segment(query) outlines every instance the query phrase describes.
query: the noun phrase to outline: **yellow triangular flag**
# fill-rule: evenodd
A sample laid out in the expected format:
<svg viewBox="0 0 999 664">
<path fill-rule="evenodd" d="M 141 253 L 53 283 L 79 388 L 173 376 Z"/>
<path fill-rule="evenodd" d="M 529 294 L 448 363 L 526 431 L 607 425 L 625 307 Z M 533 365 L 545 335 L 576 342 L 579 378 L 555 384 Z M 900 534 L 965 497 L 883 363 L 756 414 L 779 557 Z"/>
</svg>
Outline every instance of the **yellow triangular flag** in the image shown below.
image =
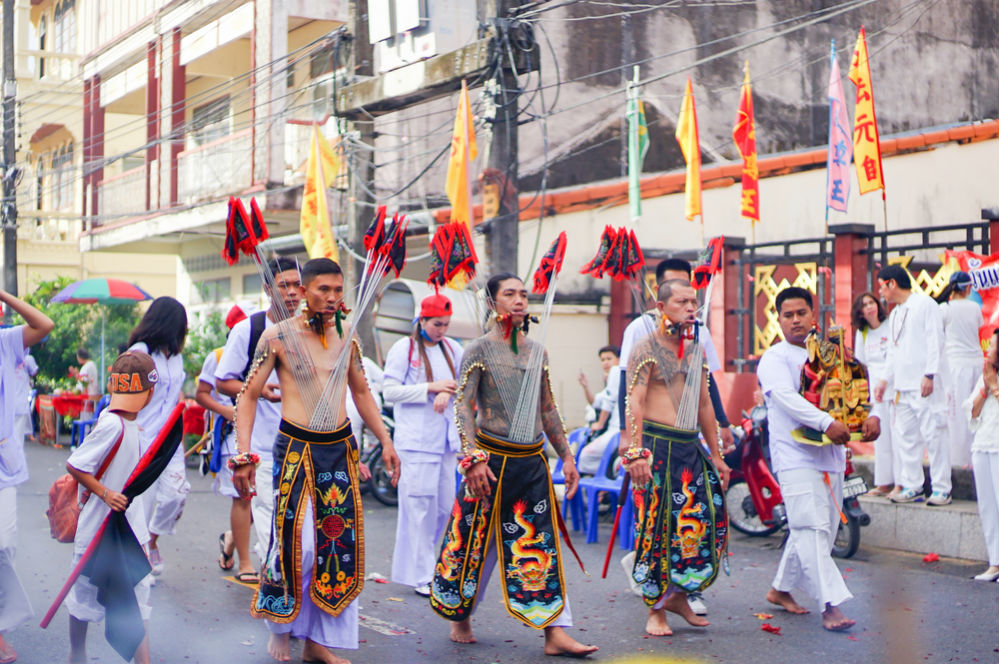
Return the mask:
<svg viewBox="0 0 999 664">
<path fill-rule="evenodd" d="M 697 121 L 691 81 L 688 77 L 681 110 L 678 120 L 675 134 L 686 162 L 685 205 L 685 215 L 688 220 L 693 220 L 697 215 L 702 215 L 701 204 L 701 160 Z"/>
</svg>

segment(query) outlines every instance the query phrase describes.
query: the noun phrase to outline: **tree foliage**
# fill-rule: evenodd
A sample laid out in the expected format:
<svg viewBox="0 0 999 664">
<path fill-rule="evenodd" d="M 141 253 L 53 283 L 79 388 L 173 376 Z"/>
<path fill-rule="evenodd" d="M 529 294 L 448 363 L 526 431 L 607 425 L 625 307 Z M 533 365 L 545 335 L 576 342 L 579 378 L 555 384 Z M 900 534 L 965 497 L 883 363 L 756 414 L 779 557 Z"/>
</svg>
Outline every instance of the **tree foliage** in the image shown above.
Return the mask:
<svg viewBox="0 0 999 664">
<path fill-rule="evenodd" d="M 54 280 L 44 281 L 25 300 L 43 312 L 53 320 L 55 327 L 46 340 L 31 349 L 39 366 L 36 383 L 54 385 L 67 376 L 69 367 L 77 365 L 76 350 L 82 346 L 90 351 L 92 359 L 100 366 L 101 333 L 101 318 L 104 313 L 105 327 L 105 367 L 109 367 L 118 353 L 118 346 L 127 342 L 128 335 L 140 318 L 137 304 L 71 304 L 51 302 L 51 298 L 75 280 L 68 277 L 60 277 Z"/>
<path fill-rule="evenodd" d="M 185 373 L 189 381 L 187 391 L 192 394 L 206 356 L 215 349 L 225 345 L 227 329 L 221 312 L 217 310 L 211 310 L 189 317 L 189 330 L 183 352 L 184 365 Z"/>
</svg>

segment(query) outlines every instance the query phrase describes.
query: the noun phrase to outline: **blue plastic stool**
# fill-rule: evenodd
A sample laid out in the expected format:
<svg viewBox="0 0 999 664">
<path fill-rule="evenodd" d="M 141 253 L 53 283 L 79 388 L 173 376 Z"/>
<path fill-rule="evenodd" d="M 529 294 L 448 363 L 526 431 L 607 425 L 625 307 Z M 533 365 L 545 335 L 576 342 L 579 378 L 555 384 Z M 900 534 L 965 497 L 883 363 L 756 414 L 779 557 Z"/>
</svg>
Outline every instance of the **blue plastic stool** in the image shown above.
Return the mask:
<svg viewBox="0 0 999 664">
<path fill-rule="evenodd" d="M 586 543 L 594 543 L 599 541 L 599 522 L 598 517 L 599 511 L 598 496 L 599 492 L 606 492 L 610 495 L 615 511 L 623 477 L 623 469 L 619 470 L 617 479 L 610 479 L 605 475 L 619 444 L 619 432 L 615 432 L 608 444 L 603 454 L 595 476 L 583 478 L 580 482 L 580 487 L 585 493 L 587 521 L 586 530 Z M 625 524 L 625 514 L 622 512 L 622 524 Z M 630 527 L 631 516 L 627 521 Z M 626 503 L 625 511 L 629 510 Z"/>
<path fill-rule="evenodd" d="M 75 420 L 72 424 L 71 433 L 71 448 L 77 447 L 83 440 L 89 432 L 89 431 L 96 423 L 103 410 L 108 406 L 110 399 L 110 395 L 104 395 L 97 403 L 92 418 Z"/>
<path fill-rule="evenodd" d="M 568 511 L 571 522 L 572 531 L 580 531 L 586 529 L 585 507 L 582 495 L 582 490 L 579 486 L 572 499 L 564 499 L 562 509 L 563 519 Z M 568 437 L 569 445 L 576 444 L 575 460 L 577 467 L 582 449 L 588 442 L 588 427 L 580 427 L 571 432 Z M 560 457 L 552 470 L 552 484 L 564 484 L 563 462 Z"/>
</svg>

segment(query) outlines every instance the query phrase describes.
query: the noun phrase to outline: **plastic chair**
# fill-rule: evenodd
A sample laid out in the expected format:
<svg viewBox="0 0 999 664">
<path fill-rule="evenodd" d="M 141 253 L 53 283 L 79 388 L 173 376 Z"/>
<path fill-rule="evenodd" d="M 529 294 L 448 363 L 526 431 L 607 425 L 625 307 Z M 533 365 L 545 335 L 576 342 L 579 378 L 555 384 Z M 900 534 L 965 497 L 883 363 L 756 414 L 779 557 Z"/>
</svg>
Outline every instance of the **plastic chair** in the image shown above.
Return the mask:
<svg viewBox="0 0 999 664">
<path fill-rule="evenodd" d="M 571 527 L 573 531 L 580 531 L 586 529 L 585 508 L 581 488 L 578 488 L 572 499 L 563 500 L 562 514 L 564 519 L 568 511 L 571 521 Z M 570 445 L 576 444 L 575 460 L 577 469 L 582 449 L 589 442 L 588 427 L 581 427 L 572 431 L 567 438 Z M 563 460 L 559 457 L 551 472 L 553 484 L 564 484 L 565 480 L 563 469 Z"/>
<path fill-rule="evenodd" d="M 77 447 L 83 440 L 89 432 L 89 431 L 96 423 L 101 413 L 108 405 L 111 397 L 105 393 L 97 403 L 95 407 L 95 412 L 91 418 L 75 420 L 72 424 L 71 435 L 71 448 Z"/>
<path fill-rule="evenodd" d="M 598 512 L 599 508 L 598 493 L 603 492 L 608 492 L 615 510 L 620 492 L 624 471 L 623 467 L 619 471 L 616 479 L 609 479 L 606 475 L 609 466 L 619 445 L 620 432 L 615 432 L 602 455 L 599 467 L 593 477 L 586 477 L 580 481 L 580 489 L 586 492 L 587 516 L 586 543 L 594 543 L 599 541 L 599 525 Z M 618 535 L 621 541 L 621 548 L 631 549 L 633 545 L 633 506 L 629 491 L 622 513 Z"/>
</svg>

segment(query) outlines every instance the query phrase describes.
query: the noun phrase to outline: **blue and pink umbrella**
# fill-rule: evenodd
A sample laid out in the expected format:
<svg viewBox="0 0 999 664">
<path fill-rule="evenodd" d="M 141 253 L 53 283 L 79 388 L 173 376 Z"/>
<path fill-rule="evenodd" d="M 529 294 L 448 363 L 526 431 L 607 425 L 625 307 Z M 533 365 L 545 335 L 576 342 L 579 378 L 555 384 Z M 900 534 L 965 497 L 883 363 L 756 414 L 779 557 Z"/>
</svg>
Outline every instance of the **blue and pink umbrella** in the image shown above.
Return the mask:
<svg viewBox="0 0 999 664">
<path fill-rule="evenodd" d="M 102 278 L 91 278 L 72 283 L 51 298 L 52 302 L 72 304 L 126 304 L 153 299 L 151 295 L 136 285 L 122 280 Z M 105 329 L 105 315 L 102 310 L 101 351 L 100 376 L 104 377 Z"/>
</svg>

